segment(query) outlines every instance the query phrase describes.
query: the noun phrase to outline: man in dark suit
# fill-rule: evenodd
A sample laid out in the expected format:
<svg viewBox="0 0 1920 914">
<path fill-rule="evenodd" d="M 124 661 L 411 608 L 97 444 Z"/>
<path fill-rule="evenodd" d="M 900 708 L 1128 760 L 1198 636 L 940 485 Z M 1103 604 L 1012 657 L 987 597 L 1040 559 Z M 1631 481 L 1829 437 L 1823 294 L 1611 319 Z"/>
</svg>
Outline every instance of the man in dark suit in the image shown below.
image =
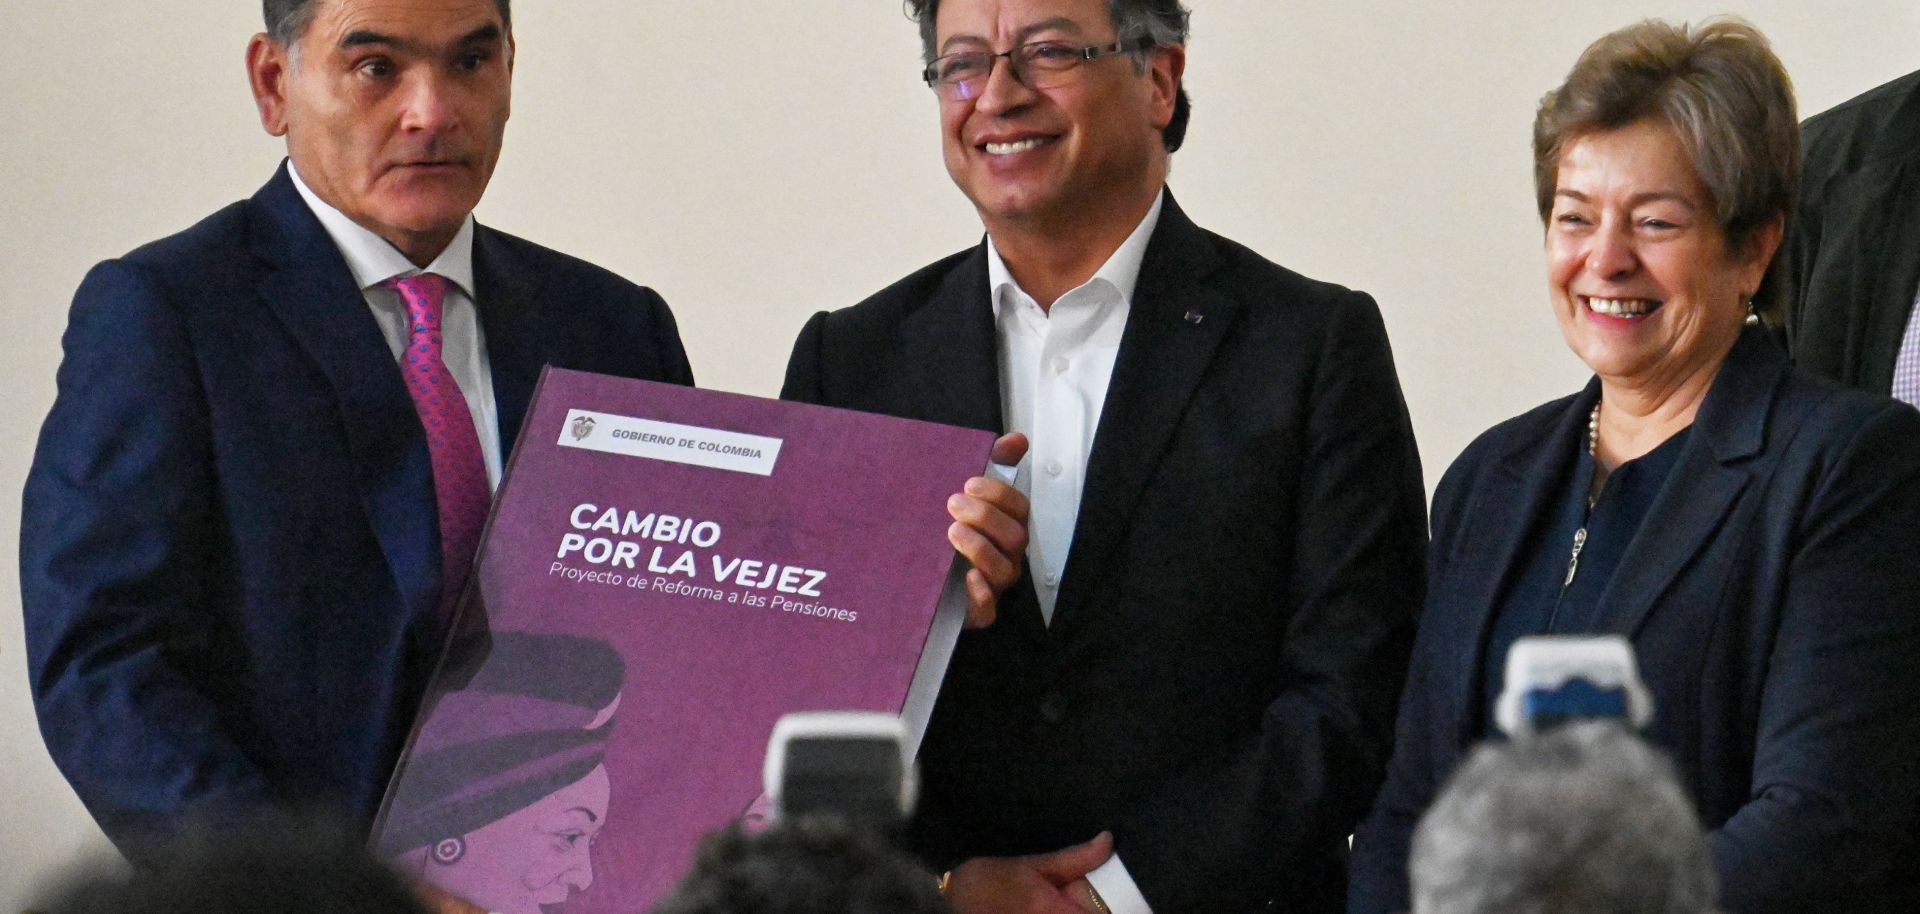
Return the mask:
<svg viewBox="0 0 1920 914">
<path fill-rule="evenodd" d="M 1920 293 L 1920 71 L 1881 86 L 1807 120 L 1803 126 L 1805 160 L 1797 211 L 1784 249 L 1795 279 L 1787 304 L 1789 344 L 1796 363 L 1811 372 L 1868 391 L 1920 404 L 1920 324 L 1911 319 Z"/>
<path fill-rule="evenodd" d="M 263 127 L 286 138 L 290 161 L 255 195 L 182 232 L 95 267 L 74 297 L 56 402 L 45 424 L 24 494 L 21 563 L 29 665 L 40 724 L 53 757 L 107 834 L 132 855 L 196 815 L 226 817 L 278 806 L 313 807 L 370 822 L 405 736 L 469 564 L 489 499 L 543 364 L 687 384 L 693 381 L 671 314 L 657 295 L 586 263 L 473 223 L 471 215 L 496 162 L 508 111 L 513 46 L 507 0 L 267 0 L 267 32 L 253 38 L 246 57 Z"/>
<path fill-rule="evenodd" d="M 1423 577 L 1424 512 L 1418 460 L 1378 310 L 1366 295 L 1297 275 L 1193 224 L 1164 189 L 1170 153 L 1183 138 L 1185 9 L 1167 0 L 923 0 L 914 3 L 940 108 L 947 168 L 986 224 L 986 243 L 924 268 L 853 308 L 814 316 L 797 339 L 783 394 L 790 398 L 1026 435 L 1033 446 L 1016 477 L 1033 501 L 1027 574 L 1006 596 L 995 624 L 962 636 L 921 752 L 923 794 L 912 837 L 920 851 L 943 868 L 957 910 L 1178 912 L 1340 911 L 1347 836 L 1379 783 Z"/>
</svg>

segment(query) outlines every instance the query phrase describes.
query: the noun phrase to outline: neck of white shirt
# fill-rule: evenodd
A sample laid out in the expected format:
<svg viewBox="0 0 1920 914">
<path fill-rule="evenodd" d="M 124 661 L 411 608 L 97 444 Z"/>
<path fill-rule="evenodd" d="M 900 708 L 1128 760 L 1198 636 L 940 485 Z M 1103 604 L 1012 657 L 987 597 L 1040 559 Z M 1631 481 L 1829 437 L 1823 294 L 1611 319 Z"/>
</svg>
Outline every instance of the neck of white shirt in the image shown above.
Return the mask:
<svg viewBox="0 0 1920 914">
<path fill-rule="evenodd" d="M 359 288 L 363 290 L 377 286 L 392 278 L 420 273 L 434 273 L 445 277 L 470 298 L 475 298 L 473 256 L 474 222 L 472 215 L 466 216 L 460 229 L 446 247 L 424 268 L 417 267 L 399 249 L 377 234 L 360 225 L 321 198 L 307 185 L 289 159 L 287 167 L 295 187 L 342 254 Z"/>
<path fill-rule="evenodd" d="M 1043 312 L 1049 312 L 1054 304 L 1096 281 L 1106 281 L 1118 291 L 1122 300 L 1130 302 L 1145 252 L 1164 205 L 1166 193 L 1163 187 L 1145 215 L 1125 240 L 1121 242 L 1089 279 L 1053 300 L 1040 306 Z M 989 287 L 998 303 L 1004 285 L 1017 290 L 1030 299 L 1034 298 L 1014 277 L 990 232 L 988 238 Z"/>
</svg>

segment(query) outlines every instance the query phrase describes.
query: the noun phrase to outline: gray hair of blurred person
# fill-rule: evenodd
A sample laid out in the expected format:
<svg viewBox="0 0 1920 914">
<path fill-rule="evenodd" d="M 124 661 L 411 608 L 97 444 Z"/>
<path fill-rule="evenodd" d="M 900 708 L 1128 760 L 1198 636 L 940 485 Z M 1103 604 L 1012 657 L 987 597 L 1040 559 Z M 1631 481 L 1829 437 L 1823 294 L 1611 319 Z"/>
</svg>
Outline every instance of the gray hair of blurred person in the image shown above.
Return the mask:
<svg viewBox="0 0 1920 914">
<path fill-rule="evenodd" d="M 262 0 L 265 30 L 273 40 L 285 46 L 295 45 L 315 16 L 320 0 Z M 503 28 L 511 29 L 510 0 L 496 0 Z"/>
<path fill-rule="evenodd" d="M 1801 174 L 1801 145 L 1793 87 L 1785 70 L 1762 33 L 1738 18 L 1723 17 L 1691 27 L 1652 20 L 1637 23 L 1599 38 L 1585 50 L 1561 85 L 1544 96 L 1535 117 L 1533 147 L 1537 205 L 1543 223 L 1551 214 L 1561 153 L 1572 140 L 1651 118 L 1663 121 L 1674 130 L 1715 207 L 1714 215 L 1732 252 L 1744 247 L 1762 226 L 1791 215 Z M 1753 303 L 1754 311 L 1771 325 L 1778 326 L 1788 283 L 1785 258 L 1776 256 Z"/>
<path fill-rule="evenodd" d="M 1189 10 L 1177 0 L 1108 0 L 1109 11 L 1117 40 L 1122 42 L 1146 39 L 1151 43 L 1148 49 L 1129 52 L 1137 72 L 1145 72 L 1148 53 L 1154 48 L 1186 44 L 1189 33 Z M 906 0 L 908 16 L 918 24 L 923 46 L 923 58 L 929 65 L 936 56 L 936 22 L 940 0 Z M 1162 132 L 1163 145 L 1170 154 L 1182 146 L 1190 114 L 1191 106 L 1184 85 L 1178 91 L 1172 118 Z"/>
<path fill-rule="evenodd" d="M 1481 746 L 1453 776 L 1415 831 L 1409 863 L 1414 914 L 1700 914 L 1712 911 L 1715 878 L 1699 821 L 1668 760 L 1613 722 L 1567 725 L 1535 738 Z"/>
</svg>

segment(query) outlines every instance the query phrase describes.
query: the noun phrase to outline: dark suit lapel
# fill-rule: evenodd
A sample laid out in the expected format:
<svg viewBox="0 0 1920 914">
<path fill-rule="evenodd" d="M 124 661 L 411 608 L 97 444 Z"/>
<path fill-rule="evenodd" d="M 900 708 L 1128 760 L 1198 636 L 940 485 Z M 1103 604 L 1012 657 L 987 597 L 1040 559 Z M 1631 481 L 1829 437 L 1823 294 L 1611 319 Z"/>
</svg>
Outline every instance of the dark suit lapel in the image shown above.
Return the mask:
<svg viewBox="0 0 1920 914">
<path fill-rule="evenodd" d="M 1743 332 L 1703 403 L 1682 455 L 1625 552 L 1612 581 L 1599 600 L 1598 631 L 1632 636 L 1659 598 L 1705 546 L 1723 533 L 1723 521 L 1751 480 L 1751 473 L 1736 465 L 1762 450 L 1775 391 L 1786 372 L 1786 359 L 1760 331 Z"/>
<path fill-rule="evenodd" d="M 1183 214 L 1169 192 L 1143 259 L 1099 423 L 1093 441 L 1072 545 L 1052 623 L 1052 631 L 1065 635 L 1078 624 L 1079 606 L 1103 576 L 1100 570 L 1123 538 L 1135 509 L 1218 346 L 1237 317 L 1240 304 L 1205 283 L 1220 262 L 1206 235 Z"/>
<path fill-rule="evenodd" d="M 372 317 L 342 255 L 294 187 L 284 167 L 252 200 L 256 224 L 265 230 L 256 234 L 255 255 L 268 265 L 258 287 L 263 302 L 320 369 L 337 396 L 362 500 L 399 592 L 416 618 L 435 616 L 440 569 L 438 521 L 433 495 L 430 459 L 423 432 L 395 360 Z M 323 421 L 324 417 L 288 417 L 298 421 Z"/>
<path fill-rule="evenodd" d="M 984 242 L 951 271 L 927 305 L 913 310 L 901 324 L 899 357 L 914 370 L 904 374 L 923 382 L 901 393 L 903 413 L 927 420 L 1003 433 L 1005 429 L 999 383 L 998 343 L 987 276 L 987 252 Z"/>
<path fill-rule="evenodd" d="M 1898 349 L 1920 285 L 1920 163 L 1910 156 L 1901 160 L 1879 162 L 1837 183 L 1832 190 L 1834 197 L 1852 202 L 1829 205 L 1858 207 L 1863 213 L 1852 239 L 1829 239 L 1823 243 L 1858 252 L 1850 265 L 1855 275 L 1848 288 L 1860 290 L 1867 300 L 1860 302 L 1813 302 L 1809 306 L 1856 310 L 1860 317 L 1847 325 L 1845 382 L 1881 393 L 1889 392 Z"/>
<path fill-rule="evenodd" d="M 1586 432 L 1587 423 L 1600 387 L 1594 378 L 1581 394 L 1568 401 L 1564 410 L 1541 435 L 1520 440 L 1501 455 L 1486 484 L 1462 510 L 1472 527 L 1456 550 L 1459 569 L 1430 585 L 1455 590 L 1443 600 L 1462 609 L 1462 616 L 1447 640 L 1460 646 L 1456 661 L 1449 669 L 1451 679 L 1439 694 L 1477 697 L 1477 701 L 1463 701 L 1461 707 L 1468 709 L 1455 723 L 1462 741 L 1476 738 L 1477 708 L 1486 708 L 1489 697 L 1480 695 L 1483 664 L 1505 660 L 1486 658 L 1488 626 L 1521 568 L 1521 559 L 1541 549 L 1560 550 L 1571 544 L 1538 542 L 1541 518 L 1549 517 Z"/>
<path fill-rule="evenodd" d="M 476 225 L 474 239 L 476 303 L 483 329 L 496 406 L 503 462 L 511 453 L 542 367 L 552 360 L 555 334 L 562 332 L 541 312 L 534 286 L 536 279 L 491 229 Z"/>
</svg>

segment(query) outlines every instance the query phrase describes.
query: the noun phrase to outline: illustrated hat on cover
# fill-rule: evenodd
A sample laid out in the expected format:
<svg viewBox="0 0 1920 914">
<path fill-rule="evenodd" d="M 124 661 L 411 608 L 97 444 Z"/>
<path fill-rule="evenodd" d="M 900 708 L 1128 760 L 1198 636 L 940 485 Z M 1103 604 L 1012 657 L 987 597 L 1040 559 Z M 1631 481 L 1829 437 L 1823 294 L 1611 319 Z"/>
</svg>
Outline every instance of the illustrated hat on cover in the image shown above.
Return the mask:
<svg viewBox="0 0 1920 914">
<path fill-rule="evenodd" d="M 393 788 L 378 840 L 378 854 L 387 857 L 430 845 L 436 861 L 449 864 L 465 852 L 461 837 L 583 778 L 603 761 L 624 677 L 624 661 L 605 640 L 571 635 L 500 631 L 455 641 L 441 675 L 467 684 L 441 696 L 431 709 Z"/>
</svg>

